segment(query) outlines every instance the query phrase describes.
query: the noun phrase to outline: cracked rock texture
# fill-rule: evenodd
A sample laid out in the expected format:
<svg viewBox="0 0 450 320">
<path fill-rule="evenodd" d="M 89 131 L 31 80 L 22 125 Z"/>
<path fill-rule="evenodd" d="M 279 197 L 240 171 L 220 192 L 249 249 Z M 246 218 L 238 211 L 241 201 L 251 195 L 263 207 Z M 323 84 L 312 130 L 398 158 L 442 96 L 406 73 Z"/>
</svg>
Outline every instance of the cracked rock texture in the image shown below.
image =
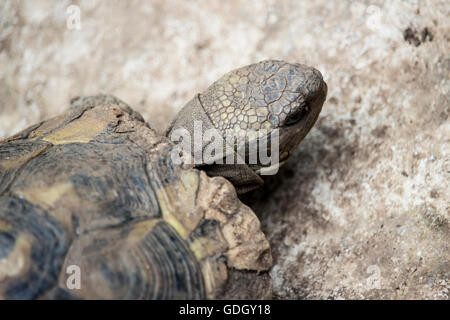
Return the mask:
<svg viewBox="0 0 450 320">
<path fill-rule="evenodd" d="M 70 98 L 79 95 L 102 93 L 114 94 L 140 112 L 156 130 L 164 129 L 179 109 L 194 95 L 229 70 L 267 58 L 273 58 L 313 65 L 322 72 L 329 88 L 328 98 L 316 125 L 277 176 L 268 177 L 264 188 L 252 196 L 249 202 L 261 219 L 264 230 L 272 246 L 274 266 L 271 272 L 274 282 L 274 298 L 305 299 L 450 299 L 450 125 L 449 121 L 450 95 L 450 4 L 446 1 L 251 1 L 48 1 L 0 1 L 0 139 L 46 118 L 58 114 L 68 107 Z M 66 11 L 71 4 L 80 8 L 80 29 L 71 29 L 71 13 Z"/>
</svg>

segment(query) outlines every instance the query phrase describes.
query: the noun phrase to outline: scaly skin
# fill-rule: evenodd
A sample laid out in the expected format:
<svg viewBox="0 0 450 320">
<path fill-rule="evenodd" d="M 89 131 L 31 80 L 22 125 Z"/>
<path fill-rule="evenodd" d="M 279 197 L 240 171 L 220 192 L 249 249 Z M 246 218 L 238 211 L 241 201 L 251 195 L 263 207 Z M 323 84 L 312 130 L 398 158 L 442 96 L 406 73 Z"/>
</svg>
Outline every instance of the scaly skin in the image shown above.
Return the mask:
<svg viewBox="0 0 450 320">
<path fill-rule="evenodd" d="M 217 129 L 224 131 L 230 129 L 237 132 L 249 129 L 257 130 L 262 129 L 270 130 L 274 128 L 278 128 L 297 121 L 296 116 L 301 114 L 304 109 L 308 108 L 307 101 L 322 90 L 323 82 L 321 74 L 315 69 L 299 64 L 290 64 L 283 61 L 269 60 L 237 69 L 226 74 L 207 89 L 204 93 L 199 95 L 200 101 Z"/>
<path fill-rule="evenodd" d="M 318 70 L 301 64 L 291 64 L 283 61 L 273 60 L 267 60 L 231 71 L 212 84 L 206 91 L 195 96 L 179 113 L 166 132 L 169 138 L 175 130 L 183 128 L 189 132 L 191 137 L 195 136 L 194 122 L 201 121 L 203 133 L 208 129 L 217 129 L 225 141 L 229 141 L 227 137 L 235 135 L 244 137 L 247 144 L 255 138 L 261 138 L 265 135 L 270 136 L 277 128 L 279 135 L 279 144 L 280 166 L 284 163 L 292 152 L 311 129 L 317 119 L 327 94 L 327 86 Z M 219 175 L 225 177 L 233 183 L 240 194 L 261 186 L 264 181 L 259 177 L 262 168 L 267 166 L 259 162 L 255 164 L 214 164 L 201 163 L 196 166 L 213 176 Z M 197 149 L 203 151 L 209 141 L 203 141 L 203 145 Z M 194 139 L 191 139 L 191 150 L 195 150 L 193 143 Z"/>
</svg>

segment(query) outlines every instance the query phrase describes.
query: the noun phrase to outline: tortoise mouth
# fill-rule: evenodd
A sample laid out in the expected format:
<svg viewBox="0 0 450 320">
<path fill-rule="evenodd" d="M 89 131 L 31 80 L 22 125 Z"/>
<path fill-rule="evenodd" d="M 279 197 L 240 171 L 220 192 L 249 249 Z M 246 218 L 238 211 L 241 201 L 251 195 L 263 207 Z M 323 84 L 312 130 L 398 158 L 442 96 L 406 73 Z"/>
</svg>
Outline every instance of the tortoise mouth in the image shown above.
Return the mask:
<svg viewBox="0 0 450 320">
<path fill-rule="evenodd" d="M 317 120 L 321 111 L 326 98 L 328 88 L 326 83 L 322 80 L 320 88 L 308 101 L 305 107 L 306 113 L 300 120 L 294 123 L 288 124 L 276 129 L 279 130 L 279 139 L 278 144 L 272 145 L 271 136 L 273 132 L 269 132 L 263 139 L 267 139 L 267 144 L 264 149 L 267 155 L 270 155 L 271 161 L 265 164 L 260 162 L 258 157 L 258 163 L 250 163 L 248 157 L 248 153 L 246 154 L 245 163 L 250 168 L 257 174 L 261 175 L 262 170 L 270 171 L 270 168 L 280 167 L 285 164 L 290 157 L 301 142 L 313 127 Z M 272 155 L 272 150 L 274 147 L 278 149 L 274 158 Z M 259 149 L 261 146 L 258 138 L 258 154 L 260 153 Z"/>
</svg>

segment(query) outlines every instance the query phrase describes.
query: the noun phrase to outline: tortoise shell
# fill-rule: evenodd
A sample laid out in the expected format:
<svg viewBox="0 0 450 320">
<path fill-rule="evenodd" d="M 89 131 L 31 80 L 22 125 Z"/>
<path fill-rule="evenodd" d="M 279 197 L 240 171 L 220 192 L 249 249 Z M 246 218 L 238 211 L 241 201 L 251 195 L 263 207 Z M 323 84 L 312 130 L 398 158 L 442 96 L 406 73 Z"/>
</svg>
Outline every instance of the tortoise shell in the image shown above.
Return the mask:
<svg viewBox="0 0 450 320">
<path fill-rule="evenodd" d="M 97 96 L 75 99 L 70 109 L 61 115 L 33 126 L 14 136 L 0 142 L 0 299 L 64 298 L 87 299 L 178 299 L 229 298 L 266 298 L 271 296 L 271 281 L 266 271 L 272 266 L 269 244 L 261 230 L 258 219 L 250 209 L 239 201 L 231 183 L 221 177 L 210 178 L 203 172 L 185 165 L 179 166 L 172 162 L 170 155 L 173 145 L 166 137 L 159 135 L 146 124 L 141 116 L 123 102 L 112 96 Z M 70 287 L 72 270 L 79 270 L 79 284 Z"/>
</svg>

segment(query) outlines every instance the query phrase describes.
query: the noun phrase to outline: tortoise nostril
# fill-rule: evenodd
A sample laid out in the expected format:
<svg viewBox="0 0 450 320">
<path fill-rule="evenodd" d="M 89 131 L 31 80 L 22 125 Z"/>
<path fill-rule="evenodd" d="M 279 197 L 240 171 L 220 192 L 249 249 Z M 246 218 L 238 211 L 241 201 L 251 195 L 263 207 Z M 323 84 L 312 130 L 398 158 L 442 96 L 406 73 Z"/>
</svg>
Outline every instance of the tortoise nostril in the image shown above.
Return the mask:
<svg viewBox="0 0 450 320">
<path fill-rule="evenodd" d="M 314 68 L 313 67 L 313 72 L 316 76 L 318 78 L 322 80 L 323 78 L 323 77 L 320 71 Z"/>
</svg>

